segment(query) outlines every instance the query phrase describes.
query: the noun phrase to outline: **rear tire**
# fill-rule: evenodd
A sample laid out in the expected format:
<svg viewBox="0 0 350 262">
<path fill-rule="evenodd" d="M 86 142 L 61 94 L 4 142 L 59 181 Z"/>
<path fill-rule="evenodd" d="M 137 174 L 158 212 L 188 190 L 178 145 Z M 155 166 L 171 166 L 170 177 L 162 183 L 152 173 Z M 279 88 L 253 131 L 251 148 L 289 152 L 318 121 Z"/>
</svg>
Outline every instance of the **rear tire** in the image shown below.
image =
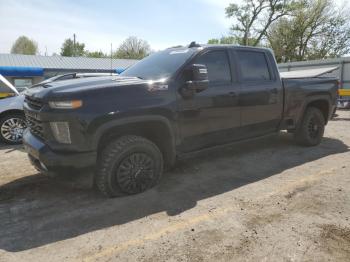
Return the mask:
<svg viewBox="0 0 350 262">
<path fill-rule="evenodd" d="M 26 122 L 25 117 L 23 114 L 19 113 L 10 113 L 3 116 L 0 120 L 0 141 L 5 143 L 8 144 L 18 144 L 22 143 L 23 132 L 26 127 Z"/>
<path fill-rule="evenodd" d="M 114 197 L 127 194 L 135 194 L 143 192 L 155 186 L 160 180 L 163 170 L 163 156 L 159 149 L 153 142 L 141 137 L 128 135 L 119 138 L 111 142 L 107 147 L 103 149 L 99 157 L 95 178 L 96 185 L 101 193 L 108 197 Z"/>
<path fill-rule="evenodd" d="M 309 107 L 306 111 L 302 120 L 300 127 L 296 130 L 295 134 L 295 138 L 298 143 L 305 146 L 315 146 L 321 143 L 325 128 L 325 120 L 323 115 L 321 111 L 317 108 L 313 107 Z"/>
</svg>

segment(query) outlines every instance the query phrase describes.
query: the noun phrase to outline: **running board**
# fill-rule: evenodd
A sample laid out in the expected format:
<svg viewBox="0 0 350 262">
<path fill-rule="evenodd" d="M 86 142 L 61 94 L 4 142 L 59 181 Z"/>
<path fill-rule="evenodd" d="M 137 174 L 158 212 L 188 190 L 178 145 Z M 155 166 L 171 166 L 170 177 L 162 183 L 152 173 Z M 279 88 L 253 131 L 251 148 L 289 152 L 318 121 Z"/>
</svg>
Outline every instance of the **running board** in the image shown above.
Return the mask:
<svg viewBox="0 0 350 262">
<path fill-rule="evenodd" d="M 244 139 L 231 142 L 226 144 L 218 145 L 213 146 L 190 152 L 186 153 L 178 153 L 176 157 L 177 160 L 182 160 L 190 158 L 194 158 L 199 155 L 207 153 L 211 153 L 219 150 L 220 149 L 224 149 L 234 145 L 259 140 L 270 137 L 275 136 L 279 134 L 279 130 L 278 132 L 271 133 L 264 135 L 251 138 Z"/>
</svg>

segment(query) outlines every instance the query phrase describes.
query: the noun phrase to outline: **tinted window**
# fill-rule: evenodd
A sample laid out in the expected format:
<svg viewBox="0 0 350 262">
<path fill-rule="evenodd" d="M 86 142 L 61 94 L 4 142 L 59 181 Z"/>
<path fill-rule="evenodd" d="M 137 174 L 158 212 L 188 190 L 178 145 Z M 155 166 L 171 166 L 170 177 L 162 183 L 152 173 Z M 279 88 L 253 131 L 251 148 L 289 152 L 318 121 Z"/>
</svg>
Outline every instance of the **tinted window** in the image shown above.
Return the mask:
<svg viewBox="0 0 350 262">
<path fill-rule="evenodd" d="M 264 53 L 260 52 L 242 51 L 238 51 L 238 57 L 241 70 L 241 72 L 243 80 L 250 81 L 254 81 L 269 80 L 271 79 L 270 75 L 266 58 Z"/>
<path fill-rule="evenodd" d="M 207 66 L 208 73 L 208 77 L 210 82 L 216 82 L 231 81 L 231 76 L 229 62 L 227 55 L 225 51 L 211 51 L 211 52 L 204 54 L 197 58 L 196 59 L 194 63 L 199 64 L 203 64 Z"/>
</svg>

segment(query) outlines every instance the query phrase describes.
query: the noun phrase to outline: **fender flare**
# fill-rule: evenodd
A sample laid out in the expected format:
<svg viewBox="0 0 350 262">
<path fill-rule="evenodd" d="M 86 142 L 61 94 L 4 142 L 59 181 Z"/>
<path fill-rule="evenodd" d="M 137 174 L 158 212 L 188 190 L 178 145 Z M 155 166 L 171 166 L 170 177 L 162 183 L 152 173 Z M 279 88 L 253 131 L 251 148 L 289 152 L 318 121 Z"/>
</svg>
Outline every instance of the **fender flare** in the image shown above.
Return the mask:
<svg viewBox="0 0 350 262">
<path fill-rule="evenodd" d="M 313 102 L 323 100 L 321 101 L 326 101 L 328 104 L 329 111 L 328 112 L 328 116 L 326 120 L 327 123 L 330 114 L 331 108 L 331 98 L 330 94 L 319 94 L 317 95 L 312 95 L 305 97 L 304 104 L 303 102 L 302 108 L 299 113 L 296 120 L 297 120 L 297 125 L 295 126 L 299 127 L 299 126 L 307 108 L 310 104 L 311 103 Z"/>
<path fill-rule="evenodd" d="M 100 141 L 104 134 L 113 128 L 124 126 L 130 124 L 134 124 L 146 122 L 156 122 L 161 123 L 165 125 L 168 131 L 171 138 L 171 153 L 168 162 L 174 163 L 176 156 L 176 140 L 177 138 L 175 133 L 175 129 L 168 118 L 158 115 L 138 115 L 140 116 L 135 116 L 117 119 L 110 121 L 106 122 L 97 128 L 93 137 L 92 146 L 97 150 Z"/>
</svg>

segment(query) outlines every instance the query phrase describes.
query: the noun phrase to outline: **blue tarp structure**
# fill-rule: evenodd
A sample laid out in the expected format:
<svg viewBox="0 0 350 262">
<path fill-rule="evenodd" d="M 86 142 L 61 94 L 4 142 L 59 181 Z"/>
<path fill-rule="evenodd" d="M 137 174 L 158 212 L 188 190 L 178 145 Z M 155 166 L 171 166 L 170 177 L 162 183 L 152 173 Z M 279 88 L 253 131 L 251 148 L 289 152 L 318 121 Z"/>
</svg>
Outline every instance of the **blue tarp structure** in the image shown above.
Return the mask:
<svg viewBox="0 0 350 262">
<path fill-rule="evenodd" d="M 0 66 L 0 74 L 4 76 L 26 77 L 41 76 L 43 76 L 44 72 L 44 69 L 39 67 L 18 67 L 4 66 Z"/>
<path fill-rule="evenodd" d="M 117 74 L 119 74 L 126 70 L 126 68 L 116 68 L 115 70 Z"/>
</svg>

